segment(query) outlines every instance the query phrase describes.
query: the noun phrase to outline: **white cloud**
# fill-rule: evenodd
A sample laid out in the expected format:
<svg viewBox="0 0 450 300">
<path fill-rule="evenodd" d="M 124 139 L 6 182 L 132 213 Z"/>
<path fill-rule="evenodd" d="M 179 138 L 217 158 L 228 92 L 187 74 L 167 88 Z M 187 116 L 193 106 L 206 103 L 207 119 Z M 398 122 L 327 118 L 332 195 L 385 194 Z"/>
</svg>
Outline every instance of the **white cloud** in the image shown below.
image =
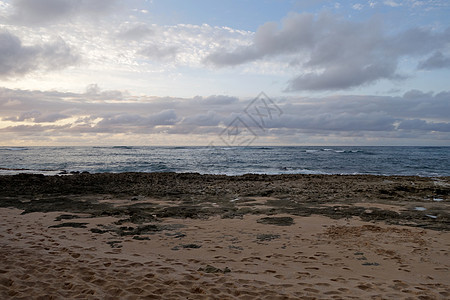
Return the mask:
<svg viewBox="0 0 450 300">
<path fill-rule="evenodd" d="M 397 7 L 402 6 L 402 4 L 395 1 L 389 0 L 385 1 L 383 3 L 388 6 L 393 7 Z"/>
</svg>

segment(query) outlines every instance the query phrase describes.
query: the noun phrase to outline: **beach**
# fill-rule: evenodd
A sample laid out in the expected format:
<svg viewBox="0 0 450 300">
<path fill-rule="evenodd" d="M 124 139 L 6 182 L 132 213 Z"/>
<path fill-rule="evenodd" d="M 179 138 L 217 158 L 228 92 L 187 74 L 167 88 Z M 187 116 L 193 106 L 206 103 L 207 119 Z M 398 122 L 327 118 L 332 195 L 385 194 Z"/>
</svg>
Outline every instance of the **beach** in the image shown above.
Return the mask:
<svg viewBox="0 0 450 300">
<path fill-rule="evenodd" d="M 448 299 L 450 295 L 449 263 L 450 235 L 450 177 L 433 177 L 354 175 L 252 175 L 232 176 L 189 173 L 82 173 L 62 176 L 49 176 L 26 174 L 0 177 L 0 298 L 5 299 Z"/>
</svg>

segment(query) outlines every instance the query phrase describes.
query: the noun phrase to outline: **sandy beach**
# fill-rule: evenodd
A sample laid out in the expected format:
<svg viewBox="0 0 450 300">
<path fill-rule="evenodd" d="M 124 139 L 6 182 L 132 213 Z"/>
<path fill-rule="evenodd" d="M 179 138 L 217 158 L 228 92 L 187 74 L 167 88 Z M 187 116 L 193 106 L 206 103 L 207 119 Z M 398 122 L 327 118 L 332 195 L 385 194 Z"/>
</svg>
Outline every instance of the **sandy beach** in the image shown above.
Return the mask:
<svg viewBox="0 0 450 300">
<path fill-rule="evenodd" d="M 450 297 L 449 257 L 450 241 L 449 178 L 352 175 L 253 175 L 233 176 L 163 173 L 123 173 L 119 174 L 78 174 L 66 176 L 17 175 L 0 177 L 0 299 L 446 299 Z"/>
</svg>

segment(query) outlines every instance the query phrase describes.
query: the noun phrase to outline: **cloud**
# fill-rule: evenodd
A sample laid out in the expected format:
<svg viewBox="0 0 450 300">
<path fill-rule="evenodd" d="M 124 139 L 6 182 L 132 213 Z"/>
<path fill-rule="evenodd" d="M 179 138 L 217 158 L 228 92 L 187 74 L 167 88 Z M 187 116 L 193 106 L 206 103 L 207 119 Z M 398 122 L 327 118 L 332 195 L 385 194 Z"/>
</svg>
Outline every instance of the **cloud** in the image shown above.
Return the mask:
<svg viewBox="0 0 450 300">
<path fill-rule="evenodd" d="M 385 1 L 383 3 L 388 6 L 393 7 L 397 7 L 402 6 L 402 4 L 395 1 L 389 0 Z"/>
<path fill-rule="evenodd" d="M 178 47 L 174 46 L 165 46 L 154 44 L 152 44 L 138 51 L 138 55 L 139 54 L 151 59 L 162 60 L 163 60 L 175 57 L 179 51 L 180 50 Z"/>
<path fill-rule="evenodd" d="M 134 24 L 127 23 L 122 25 L 117 34 L 117 37 L 121 39 L 130 40 L 140 40 L 144 38 L 154 34 L 154 30 L 150 28 L 147 24 L 143 23 L 140 23 Z"/>
<path fill-rule="evenodd" d="M 413 119 L 411 120 L 404 120 L 400 123 L 398 127 L 399 129 L 408 130 L 434 131 L 445 132 L 450 132 L 450 122 L 428 122 L 424 120 L 418 119 Z"/>
<path fill-rule="evenodd" d="M 312 14 L 302 14 L 292 13 L 283 19 L 280 26 L 274 22 L 267 23 L 259 27 L 252 42 L 248 45 L 229 49 L 221 48 L 207 55 L 204 62 L 219 67 L 234 66 L 261 60 L 274 60 L 279 59 L 291 61 L 291 65 L 299 74 L 290 80 L 285 91 L 317 90 L 340 90 L 370 84 L 383 79 L 400 79 L 406 77 L 397 72 L 399 59 L 403 56 L 421 56 L 442 48 L 450 41 L 450 28 L 442 32 L 434 32 L 429 29 L 415 28 L 389 36 L 384 31 L 381 23 L 375 19 L 359 23 L 341 19 L 328 13 L 323 13 L 316 17 Z"/>
<path fill-rule="evenodd" d="M 330 67 L 321 73 L 310 73 L 298 76 L 289 81 L 286 91 L 317 90 L 333 90 L 344 89 L 374 82 L 382 78 L 394 79 L 395 78 L 401 78 L 401 76 L 395 74 L 396 64 L 392 64 L 380 61 L 366 66 L 362 66 L 358 64 L 338 65 L 333 68 Z"/>
<path fill-rule="evenodd" d="M 439 51 L 437 51 L 431 56 L 425 60 L 421 61 L 418 66 L 418 69 L 423 70 L 429 70 L 446 68 L 450 68 L 450 58 L 449 56 L 445 56 Z"/>
<path fill-rule="evenodd" d="M 69 18 L 75 17 L 79 15 L 97 16 L 106 12 L 109 12 L 114 6 L 116 2 L 115 0 L 44 0 L 16 0 L 12 2 L 13 6 L 14 12 L 9 18 L 12 23 L 16 23 L 33 26 L 46 24 L 58 21 L 65 21 Z"/>
<path fill-rule="evenodd" d="M 139 140 L 139 136 L 155 134 L 176 141 L 181 137 L 188 138 L 192 135 L 200 135 L 201 139 L 200 143 L 206 143 L 215 138 L 238 117 L 262 138 L 274 140 L 291 137 L 292 141 L 299 135 L 349 138 L 354 137 L 370 140 L 381 138 L 396 138 L 400 145 L 405 138 L 410 141 L 423 138 L 450 141 L 450 120 L 448 114 L 448 104 L 450 100 L 450 90 L 436 93 L 411 90 L 400 96 L 340 95 L 310 98 L 306 97 L 287 97 L 283 99 L 273 99 L 284 113 L 280 116 L 271 118 L 266 115 L 263 130 L 248 117 L 243 111 L 252 100 L 220 95 L 206 97 L 180 98 L 171 98 L 140 96 L 138 97 L 122 92 L 122 101 L 103 101 L 100 96 L 102 92 L 97 85 L 90 85 L 84 93 L 64 93 L 56 91 L 32 91 L 0 89 L 0 133 L 19 132 L 22 138 L 38 139 L 44 135 L 50 137 L 64 137 L 66 141 L 75 140 L 77 136 L 82 135 L 86 138 L 96 139 L 98 134 L 116 135 L 125 134 L 132 140 Z M 16 105 L 3 105 L 15 100 Z"/>
<path fill-rule="evenodd" d="M 36 110 L 32 110 L 34 111 L 29 111 L 21 113 L 19 116 L 6 117 L 2 120 L 9 121 L 17 122 L 30 121 L 36 123 L 46 123 L 44 122 L 52 123 L 59 120 L 64 119 L 69 117 L 69 116 L 61 113 L 57 113 L 43 114 L 40 111 Z"/>
<path fill-rule="evenodd" d="M 390 131 L 394 129 L 395 118 L 383 112 L 358 113 L 346 112 L 332 113 L 334 112 L 326 112 L 313 115 L 309 113 L 300 115 L 287 114 L 281 118 L 274 121 L 269 121 L 267 127 L 270 128 L 290 128 L 326 131 L 345 131 L 349 132 L 358 131 Z"/>
<path fill-rule="evenodd" d="M 209 111 L 205 114 L 198 114 L 193 116 L 189 116 L 184 119 L 181 123 L 186 125 L 205 126 L 217 126 L 223 119 L 223 117 L 218 114 L 217 113 L 212 111 Z"/>
<path fill-rule="evenodd" d="M 23 76 L 31 72 L 39 70 L 42 71 L 48 71 L 62 69 L 77 64 L 80 60 L 80 56 L 61 39 L 57 39 L 56 41 L 40 45 L 24 46 L 18 37 L 6 31 L 0 31 L 0 78 L 4 79 Z"/>
<path fill-rule="evenodd" d="M 85 94 L 89 99 L 104 100 L 119 100 L 123 99 L 123 94 L 122 92 L 117 90 L 113 90 L 101 91 L 100 87 L 96 84 L 91 84 L 87 86 Z"/>
<path fill-rule="evenodd" d="M 10 117 L 4 118 L 4 120 L 20 122 L 21 121 L 29 120 L 33 120 L 41 116 L 41 112 L 40 111 L 34 110 L 35 111 L 30 111 L 21 113 L 19 116 L 15 117 Z"/>
<path fill-rule="evenodd" d="M 194 100 L 199 102 L 200 104 L 211 105 L 228 105 L 237 103 L 240 100 L 236 97 L 234 97 L 222 95 L 210 95 L 212 96 L 204 97 L 198 96 L 194 97 Z"/>
<path fill-rule="evenodd" d="M 112 127 L 110 128 L 125 126 L 123 127 L 138 126 L 151 127 L 163 125 L 172 125 L 176 123 L 179 119 L 176 114 L 174 110 L 168 109 L 169 110 L 164 110 L 157 113 L 145 116 L 140 114 L 136 114 L 124 113 L 111 116 L 106 116 L 95 126 L 101 128 L 105 128 Z"/>
</svg>

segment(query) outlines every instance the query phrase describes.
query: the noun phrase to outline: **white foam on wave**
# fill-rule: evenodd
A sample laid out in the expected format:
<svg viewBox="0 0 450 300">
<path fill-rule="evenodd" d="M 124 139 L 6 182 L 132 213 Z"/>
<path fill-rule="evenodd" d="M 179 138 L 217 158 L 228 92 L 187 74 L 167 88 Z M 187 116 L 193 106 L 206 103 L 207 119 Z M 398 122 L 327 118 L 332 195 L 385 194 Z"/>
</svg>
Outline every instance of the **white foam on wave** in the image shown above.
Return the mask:
<svg viewBox="0 0 450 300">
<path fill-rule="evenodd" d="M 27 148 L 21 147 L 8 147 L 10 148 L 5 148 L 6 150 L 13 151 L 22 151 L 27 150 Z"/>
<path fill-rule="evenodd" d="M 0 175 L 8 175 L 27 174 L 40 174 L 48 176 L 61 175 L 62 171 L 63 170 L 44 170 L 26 169 L 21 168 L 23 169 L 16 168 L 18 169 L 10 168 L 0 168 Z"/>
</svg>

